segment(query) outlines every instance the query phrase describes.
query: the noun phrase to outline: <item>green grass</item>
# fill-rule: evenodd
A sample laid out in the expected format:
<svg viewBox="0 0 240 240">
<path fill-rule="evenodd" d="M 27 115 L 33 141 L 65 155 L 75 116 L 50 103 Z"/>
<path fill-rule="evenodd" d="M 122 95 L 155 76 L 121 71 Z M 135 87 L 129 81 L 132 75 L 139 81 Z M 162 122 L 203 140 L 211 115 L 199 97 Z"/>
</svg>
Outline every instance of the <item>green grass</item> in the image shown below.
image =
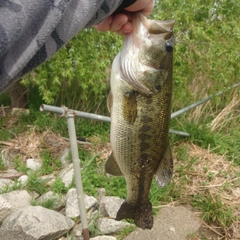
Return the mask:
<svg viewBox="0 0 240 240">
<path fill-rule="evenodd" d="M 28 170 L 26 165 L 23 161 L 19 155 L 18 155 L 14 158 L 13 162 L 14 166 L 14 170 L 15 169 L 20 172 L 22 172 L 26 174 Z"/>
<path fill-rule="evenodd" d="M 65 187 L 65 185 L 60 177 L 57 177 L 53 183 L 51 185 L 51 190 L 55 193 L 59 193 L 57 194 L 63 193 L 61 194 L 66 194 L 68 189 Z"/>
<path fill-rule="evenodd" d="M 28 182 L 27 180 L 26 186 L 27 190 L 31 192 L 38 192 L 36 193 L 42 194 L 46 193 L 48 190 L 48 188 L 46 184 L 46 181 L 40 178 L 40 176 L 35 172 L 31 172 L 28 177 Z"/>
<path fill-rule="evenodd" d="M 0 141 L 7 141 L 14 137 L 14 133 L 9 131 L 8 129 L 3 128 L 1 129 L 0 127 Z M 1 123 L 2 122 L 4 121 L 1 121 L 1 118 L 0 121 L 0 125 L 4 125 L 2 124 Z"/>
<path fill-rule="evenodd" d="M 35 200 L 31 202 L 31 205 L 34 206 L 42 206 L 42 207 L 54 210 L 54 207 L 56 203 L 57 199 L 55 198 L 50 198 L 48 199 L 47 199 L 43 201 L 37 201 Z"/>
<path fill-rule="evenodd" d="M 121 240 L 128 236 L 128 235 L 136 229 L 136 226 L 132 226 L 124 228 L 121 232 L 117 233 L 117 237 L 116 235 L 117 240 Z"/>
<path fill-rule="evenodd" d="M 211 151 L 220 155 L 225 155 L 228 160 L 234 162 L 235 166 L 240 166 L 240 137 L 239 118 L 233 118 L 231 122 L 224 128 L 217 131 L 210 131 L 209 125 L 213 119 L 213 117 L 210 117 L 204 120 L 200 119 L 200 123 L 194 123 L 190 121 L 186 121 L 183 116 L 180 116 L 178 120 L 174 119 L 171 122 L 171 128 L 172 128 L 190 133 L 190 137 L 183 137 L 178 135 L 170 134 L 170 140 L 171 144 L 175 144 L 179 142 L 188 141 L 193 143 L 205 149 L 210 149 Z M 183 149 L 177 148 L 177 155 L 186 156 Z"/>
<path fill-rule="evenodd" d="M 107 177 L 107 176 L 104 170 L 104 163 L 101 163 L 102 167 L 99 168 L 99 166 L 97 163 L 98 156 L 92 156 L 90 152 L 85 150 L 82 148 L 80 151 L 81 167 L 83 167 L 81 174 L 82 174 L 82 179 L 85 193 L 96 197 L 97 195 L 98 188 L 105 188 L 106 190 L 106 195 L 111 196 L 118 196 L 124 198 L 125 198 L 126 194 L 126 185 L 124 177 L 113 177 L 115 176 Z"/>
<path fill-rule="evenodd" d="M 35 119 L 34 124 L 38 130 L 42 132 L 48 129 L 49 129 L 54 132 L 60 133 L 63 137 L 68 137 L 68 131 L 67 120 L 65 117 L 61 117 L 58 115 L 41 112 L 40 114 L 36 112 L 32 113 L 37 115 Z M 109 123 L 104 123 L 95 121 L 91 121 L 86 119 L 81 119 L 77 117 L 76 116 L 74 120 L 75 124 L 76 132 L 77 137 L 87 137 L 98 134 L 101 135 L 105 135 L 109 133 L 110 125 Z"/>
<path fill-rule="evenodd" d="M 8 184 L 4 186 L 1 188 L 0 189 L 0 194 L 2 194 L 17 190 L 21 190 L 25 188 L 24 187 L 23 184 L 16 180 L 14 180 L 13 184 Z"/>
<path fill-rule="evenodd" d="M 44 150 L 40 153 L 40 157 L 41 157 L 43 163 L 39 171 L 40 171 L 41 175 L 46 175 L 51 173 L 56 170 L 60 170 L 62 168 L 62 164 L 60 160 L 61 159 L 53 159 L 51 155 L 50 150 L 46 150 L 48 149 Z"/>
<path fill-rule="evenodd" d="M 0 171 L 4 171 L 8 168 L 7 167 L 2 158 L 0 156 Z"/>
<path fill-rule="evenodd" d="M 192 201 L 192 205 L 203 213 L 202 216 L 203 220 L 207 222 L 208 223 L 213 223 L 219 225 L 223 227 L 227 227 L 231 225 L 234 219 L 236 218 L 233 213 L 233 209 L 229 207 L 222 203 L 220 196 L 215 196 L 208 194 L 198 194 L 196 195 L 195 195 Z"/>
<path fill-rule="evenodd" d="M 3 93 L 1 94 L 0 95 L 0 107 L 1 105 L 6 106 L 10 106 L 11 102 L 9 95 L 7 93 Z"/>
</svg>

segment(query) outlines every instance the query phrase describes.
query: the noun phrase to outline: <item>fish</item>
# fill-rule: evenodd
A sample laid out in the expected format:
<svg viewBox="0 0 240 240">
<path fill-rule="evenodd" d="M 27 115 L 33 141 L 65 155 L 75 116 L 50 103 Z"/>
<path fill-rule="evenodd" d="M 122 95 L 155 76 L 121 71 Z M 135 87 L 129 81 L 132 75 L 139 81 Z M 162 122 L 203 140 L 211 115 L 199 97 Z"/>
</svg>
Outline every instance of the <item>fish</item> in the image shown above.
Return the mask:
<svg viewBox="0 0 240 240">
<path fill-rule="evenodd" d="M 159 187 L 164 187 L 171 179 L 173 172 L 173 159 L 168 138 L 168 134 L 171 115 L 171 109 L 173 65 L 174 36 L 173 32 L 174 20 L 151 20 L 145 17 L 142 13 L 139 12 L 132 15 L 133 32 L 125 36 L 123 47 L 115 58 L 112 65 L 110 81 L 110 92 L 108 98 L 108 108 L 110 112 L 111 121 L 110 134 L 110 140 L 112 151 L 106 162 L 105 167 L 106 172 L 115 176 L 124 176 L 126 181 L 127 193 L 126 199 L 121 206 L 117 213 L 116 220 L 129 219 L 133 219 L 136 226 L 145 229 L 152 229 L 154 220 L 153 218 L 152 205 L 149 198 L 149 193 L 154 175 Z"/>
</svg>

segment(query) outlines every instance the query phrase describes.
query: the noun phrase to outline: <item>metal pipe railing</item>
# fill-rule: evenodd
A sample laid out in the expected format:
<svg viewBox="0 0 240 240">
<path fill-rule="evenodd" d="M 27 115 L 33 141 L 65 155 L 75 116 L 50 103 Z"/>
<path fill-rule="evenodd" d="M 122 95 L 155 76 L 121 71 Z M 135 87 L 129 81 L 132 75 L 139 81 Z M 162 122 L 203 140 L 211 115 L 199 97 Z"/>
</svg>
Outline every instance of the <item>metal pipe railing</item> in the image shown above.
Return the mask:
<svg viewBox="0 0 240 240">
<path fill-rule="evenodd" d="M 69 108 L 69 111 L 70 111 L 74 112 L 75 116 L 81 117 L 82 118 L 95 120 L 99 121 L 108 122 L 110 123 L 111 121 L 110 117 L 89 113 L 84 112 L 75 110 L 70 110 Z M 63 112 L 67 111 L 68 109 L 68 108 L 64 106 L 60 107 L 53 106 L 44 104 L 43 103 L 40 107 L 40 111 L 44 111 L 48 112 L 55 113 L 63 115 L 66 114 Z"/>
<path fill-rule="evenodd" d="M 171 114 L 171 118 L 174 118 L 194 108 L 208 101 L 214 97 L 222 94 L 227 91 L 236 87 L 240 85 L 240 83 L 236 83 L 238 84 L 235 84 L 229 87 L 224 91 L 220 91 L 215 94 L 213 94 L 204 99 L 190 105 L 186 107 Z"/>
<path fill-rule="evenodd" d="M 110 123 L 111 122 L 111 118 L 106 116 L 89 113 L 73 110 L 69 110 L 74 112 L 75 116 L 82 118 L 90 119 L 99 121 L 108 122 Z M 43 104 L 40 107 L 40 111 L 44 111 L 58 114 L 63 115 L 64 115 L 64 112 L 68 110 L 66 107 L 59 107 Z M 176 134 L 184 136 L 190 136 L 190 134 L 186 132 L 179 131 L 171 129 L 168 131 L 173 134 Z"/>
</svg>

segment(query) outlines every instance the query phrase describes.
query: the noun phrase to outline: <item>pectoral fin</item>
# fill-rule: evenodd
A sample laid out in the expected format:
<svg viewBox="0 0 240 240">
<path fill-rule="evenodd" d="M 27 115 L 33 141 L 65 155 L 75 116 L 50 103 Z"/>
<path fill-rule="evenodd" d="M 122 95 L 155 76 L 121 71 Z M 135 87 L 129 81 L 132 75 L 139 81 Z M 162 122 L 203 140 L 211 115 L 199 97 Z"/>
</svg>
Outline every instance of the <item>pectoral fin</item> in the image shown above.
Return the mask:
<svg viewBox="0 0 240 240">
<path fill-rule="evenodd" d="M 109 112 L 111 113 L 112 108 L 113 100 L 112 92 L 110 90 L 107 100 L 107 107 Z"/>
<path fill-rule="evenodd" d="M 105 171 L 110 174 L 116 176 L 121 176 L 123 175 L 119 167 L 117 162 L 116 161 L 114 157 L 113 152 L 112 152 L 109 157 L 106 163 L 105 167 Z"/>
<path fill-rule="evenodd" d="M 169 142 L 168 144 L 165 151 L 163 155 L 163 157 L 157 170 L 155 174 L 156 174 L 156 180 L 159 187 L 164 187 L 170 180 L 172 176 L 173 172 L 173 159 L 171 150 Z"/>
<path fill-rule="evenodd" d="M 126 121 L 131 124 L 134 124 L 135 121 L 137 116 L 137 106 L 136 93 L 133 91 L 132 91 L 127 94 L 124 95 L 123 99 L 123 103 L 122 114 L 125 120 Z"/>
</svg>

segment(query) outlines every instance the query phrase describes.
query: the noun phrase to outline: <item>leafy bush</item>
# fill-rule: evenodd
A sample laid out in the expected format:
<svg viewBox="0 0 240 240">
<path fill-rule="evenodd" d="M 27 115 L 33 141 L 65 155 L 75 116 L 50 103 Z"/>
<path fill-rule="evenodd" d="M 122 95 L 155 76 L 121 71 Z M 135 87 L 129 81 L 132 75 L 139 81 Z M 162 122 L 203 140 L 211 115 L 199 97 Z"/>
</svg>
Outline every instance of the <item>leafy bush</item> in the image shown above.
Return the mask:
<svg viewBox="0 0 240 240">
<path fill-rule="evenodd" d="M 237 48 L 240 36 L 240 30 L 238 22 L 238 11 L 240 3 L 233 0 L 227 1 L 217 1 L 213 0 L 207 1 L 196 0 L 186 1 L 173 1 L 163 0 L 157 2 L 154 14 L 154 18 L 159 19 L 175 19 L 175 25 L 174 29 L 176 38 L 174 70 L 174 83 L 173 106 L 173 110 L 177 110 L 182 107 L 188 105 L 194 101 L 202 99 L 204 96 L 215 93 L 219 90 L 223 90 L 227 87 L 239 81 L 240 61 L 240 56 L 238 48 Z M 221 107 L 229 100 L 230 92 L 214 99 L 215 104 Z"/>
<path fill-rule="evenodd" d="M 107 80 L 108 70 L 111 66 L 112 61 L 119 50 L 122 41 L 120 37 L 115 34 L 109 33 L 100 33 L 91 28 L 92 29 L 86 29 L 76 36 L 52 58 L 27 76 L 22 82 L 26 86 L 30 89 L 34 86 L 37 86 L 44 102 L 48 104 L 52 104 L 59 105 L 63 104 L 74 109 L 85 109 L 106 112 Z"/>
</svg>

